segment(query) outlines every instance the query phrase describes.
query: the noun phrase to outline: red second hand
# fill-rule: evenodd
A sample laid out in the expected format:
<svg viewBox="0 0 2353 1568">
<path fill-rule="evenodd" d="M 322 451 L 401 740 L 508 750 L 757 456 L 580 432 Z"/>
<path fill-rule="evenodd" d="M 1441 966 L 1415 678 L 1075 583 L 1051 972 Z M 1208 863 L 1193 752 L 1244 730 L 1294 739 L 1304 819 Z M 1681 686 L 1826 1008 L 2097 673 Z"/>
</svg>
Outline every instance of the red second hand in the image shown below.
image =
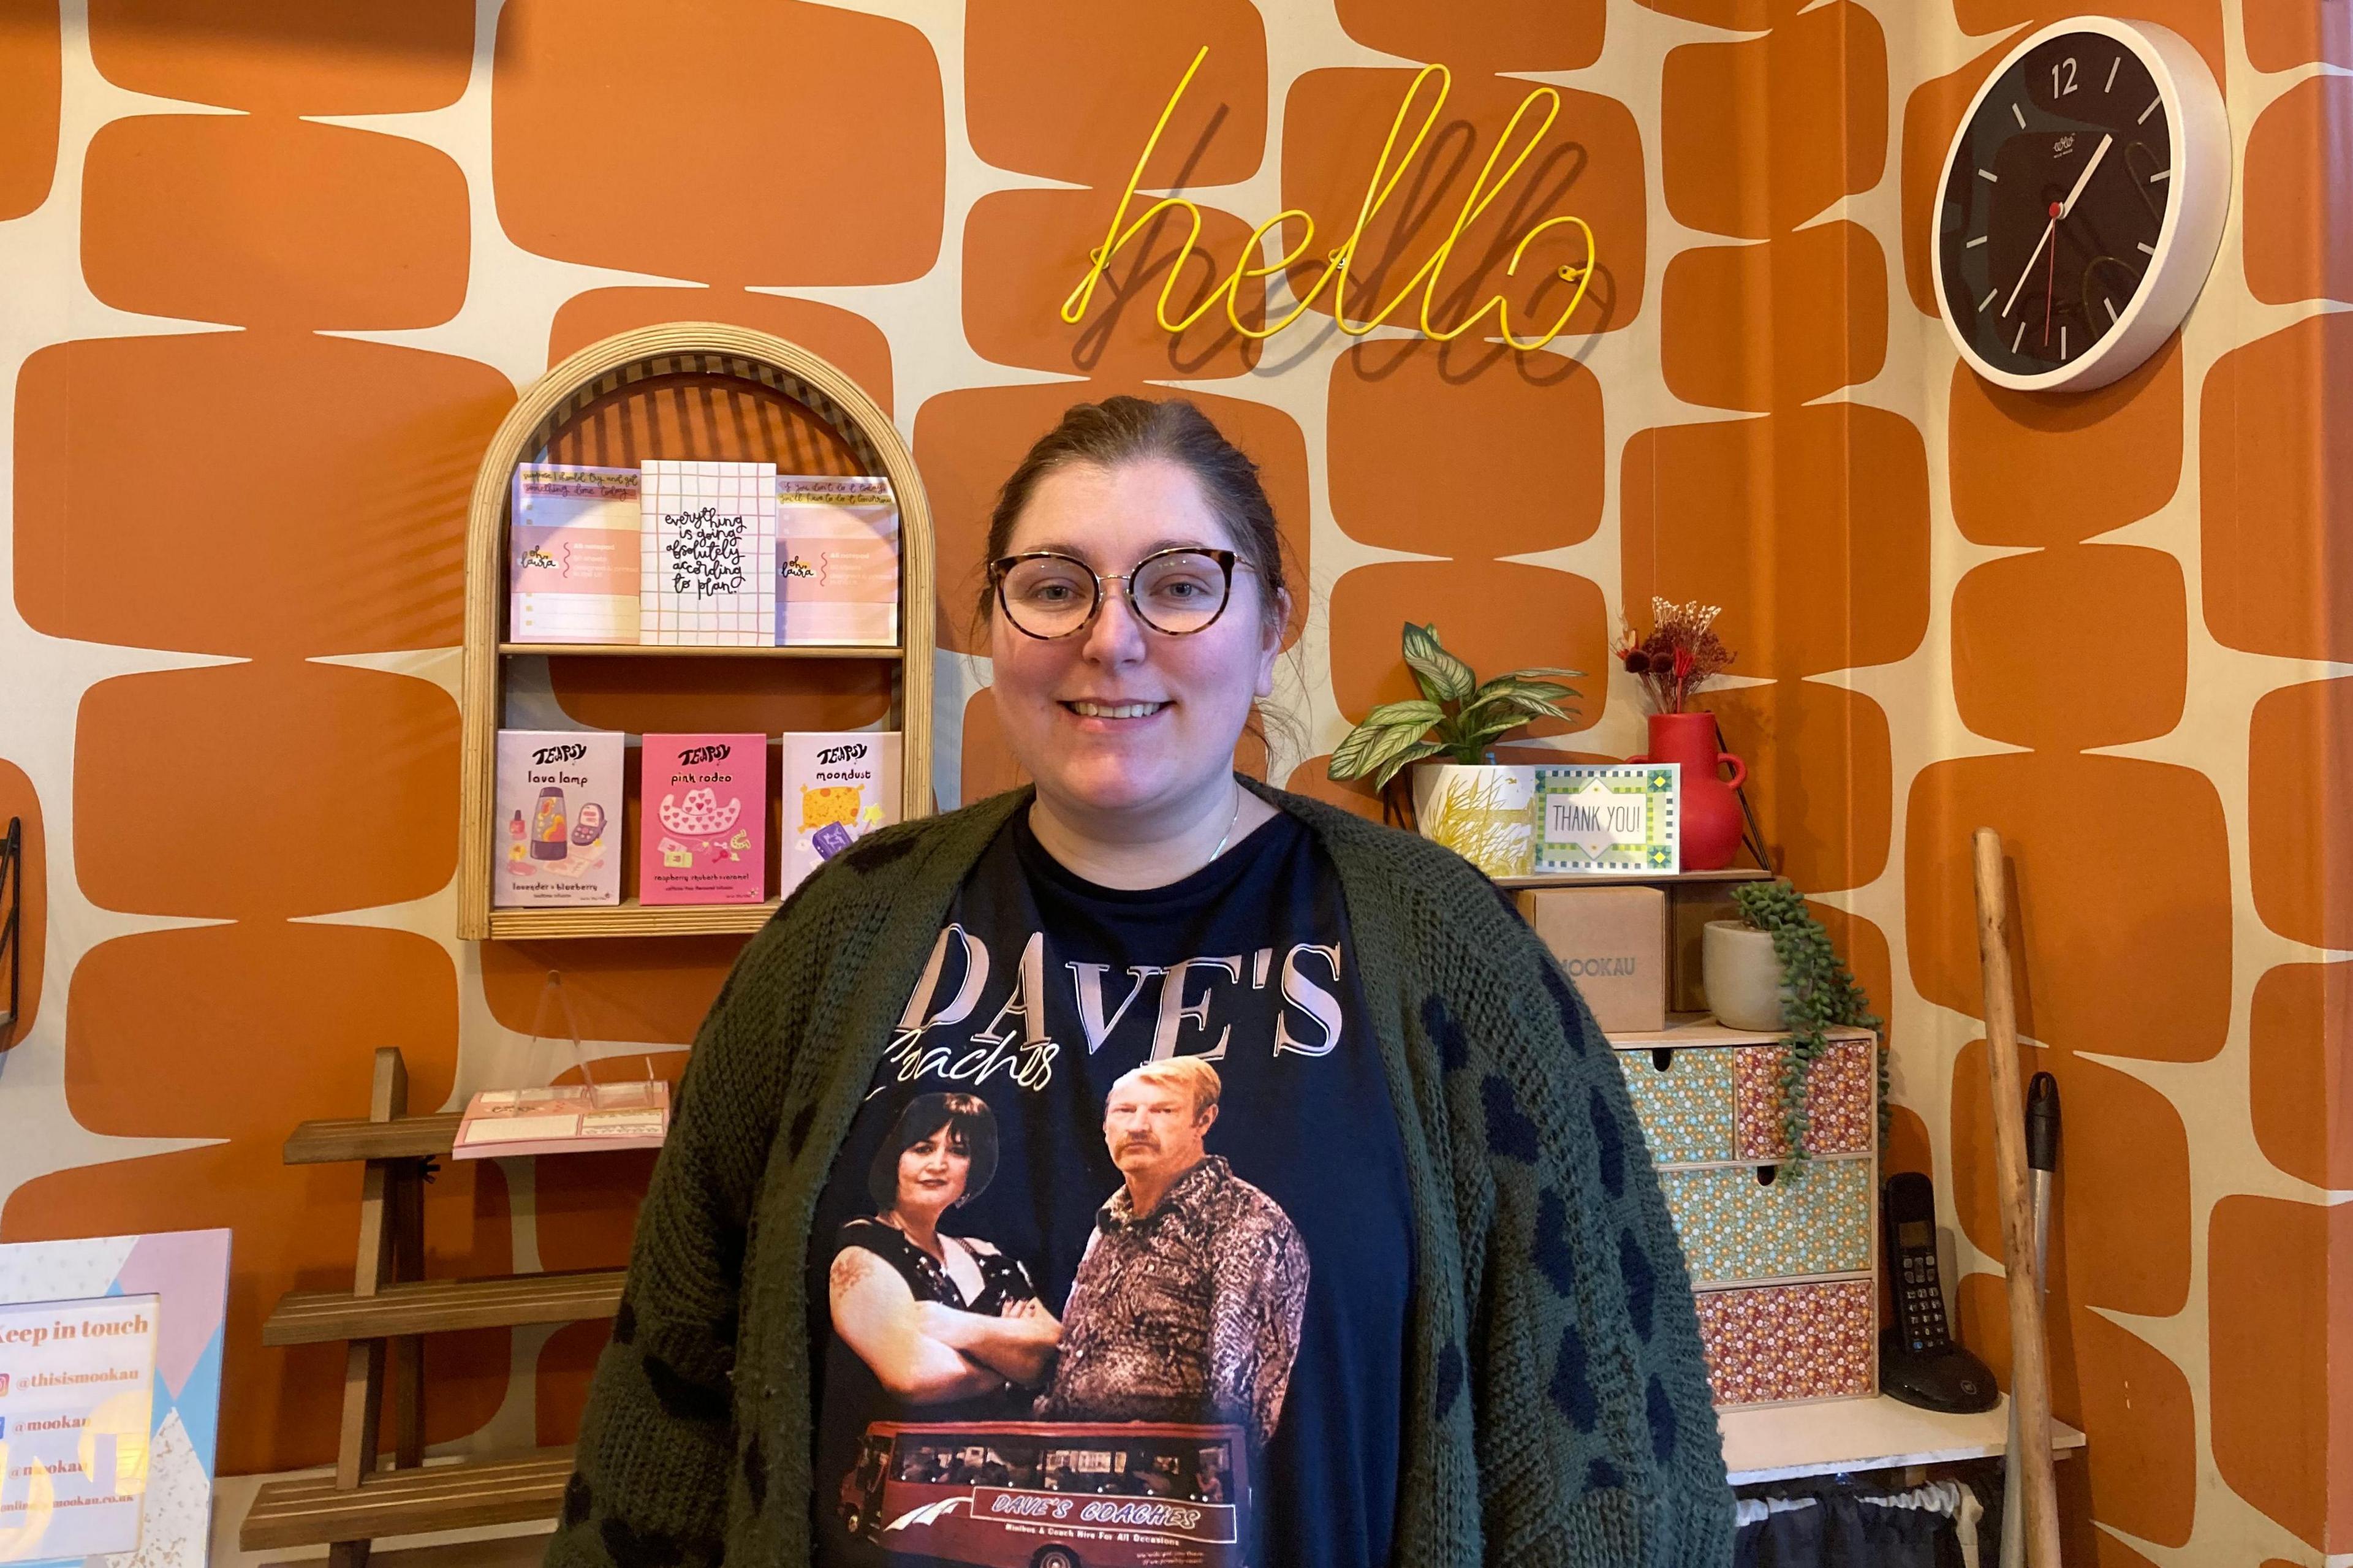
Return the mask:
<svg viewBox="0 0 2353 1568">
<path fill-rule="evenodd" d="M 2046 285 L 2046 314 L 2042 345 L 2047 348 L 2050 342 L 2052 297 L 2055 292 L 2055 265 L 2057 243 L 2054 223 L 2063 216 L 2063 204 L 2053 202 L 2049 208 L 2049 215 L 2053 224 Z"/>
</svg>

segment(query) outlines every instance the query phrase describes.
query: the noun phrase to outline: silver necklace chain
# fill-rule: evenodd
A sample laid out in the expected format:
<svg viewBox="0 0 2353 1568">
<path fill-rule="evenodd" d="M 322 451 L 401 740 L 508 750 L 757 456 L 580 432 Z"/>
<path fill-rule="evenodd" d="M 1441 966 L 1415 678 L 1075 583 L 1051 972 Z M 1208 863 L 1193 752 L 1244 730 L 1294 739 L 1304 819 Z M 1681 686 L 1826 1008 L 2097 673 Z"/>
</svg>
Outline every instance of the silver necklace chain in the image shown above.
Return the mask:
<svg viewBox="0 0 2353 1568">
<path fill-rule="evenodd" d="M 1240 784 L 1235 784 L 1236 798 L 1234 809 L 1224 834 L 1220 837 L 1209 858 L 1212 862 L 1218 858 L 1227 846 L 1234 827 L 1238 824 L 1239 816 L 1243 802 L 1243 793 Z"/>
</svg>

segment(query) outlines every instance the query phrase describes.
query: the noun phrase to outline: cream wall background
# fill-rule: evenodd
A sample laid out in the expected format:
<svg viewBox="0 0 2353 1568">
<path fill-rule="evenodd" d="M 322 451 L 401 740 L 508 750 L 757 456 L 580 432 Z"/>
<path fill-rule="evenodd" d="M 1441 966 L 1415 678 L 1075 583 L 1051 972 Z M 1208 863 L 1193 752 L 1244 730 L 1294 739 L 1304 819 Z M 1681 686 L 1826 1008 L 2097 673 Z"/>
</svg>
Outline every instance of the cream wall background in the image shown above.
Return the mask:
<svg viewBox="0 0 2353 1568">
<path fill-rule="evenodd" d="M 1955 367 L 1922 275 L 1926 195 L 1958 106 L 2010 36 L 2064 11 L 2016 0 L 1569 0 L 1556 5 L 1187 4 L 1116 16 L 1042 0 L 846 5 L 465 0 L 408 6 L 0 1 L 0 497 L 15 547 L 0 563 L 0 799 L 35 835 L 30 1019 L 0 1059 L 0 1234 L 9 1238 L 227 1223 L 237 1228 L 224 1468 L 267 1470 L 326 1458 L 334 1356 L 260 1350 L 257 1325 L 279 1292 L 349 1268 L 353 1173 L 280 1167 L 286 1129 L 362 1104 L 370 1048 L 402 1045 L 427 1104 L 453 1104 L 522 1059 L 540 974 L 563 965 L 600 1052 L 680 1052 L 733 952 L 726 942 L 478 947 L 453 939 L 458 544 L 473 459 L 512 393 L 579 342 L 646 320 L 717 315 L 806 341 L 878 392 L 914 444 L 942 519 L 944 584 L 965 580 L 988 489 L 1063 402 L 1143 382 L 1198 395 L 1265 462 L 1313 588 L 1268 774 L 1324 794 L 1321 761 L 1352 719 L 1397 689 L 1397 621 L 1430 617 L 1480 665 L 1600 662 L 1623 610 L 1656 593 L 1722 602 L 1744 675 L 1717 703 L 1788 869 L 1820 902 L 1892 1026 L 1899 1161 L 1934 1171 L 1949 1210 L 1966 1337 L 2002 1357 L 1964 839 L 1983 820 L 2012 837 L 2026 907 L 2027 1021 L 2069 1097 L 2057 1315 L 2061 1413 L 2092 1432 L 2090 1457 L 2063 1467 L 2077 1562 L 2353 1563 L 2345 1094 L 2347 662 L 2342 467 L 2324 460 L 2348 389 L 2348 26 L 2342 0 L 2149 0 L 2224 80 L 2241 164 L 2222 257 L 2187 331 L 2147 370 L 2088 401 L 1995 400 Z M 1294 327 L 1260 354 L 1150 331 L 1146 277 L 1088 334 L 1052 320 L 1175 75 L 1203 42 L 1213 53 L 1180 128 L 1217 260 L 1285 205 L 1344 227 L 1405 79 L 1428 59 L 1455 68 L 1455 110 L 1393 278 L 1419 264 L 1528 84 L 1568 95 L 1537 195 L 1597 221 L 1608 278 L 1572 334 L 1535 356 Z M 448 1172 L 430 1203 L 434 1267 L 465 1273 L 617 1262 L 643 1166 L 616 1160 Z M 448 1447 L 567 1441 L 601 1325 L 437 1342 L 433 1437 Z M 944 803 L 1005 782 L 981 662 L 951 620 L 940 669 Z M 1538 745 L 1616 757 L 1641 748 L 1641 713 L 1625 679 L 1586 681 L 1585 722 Z M 871 722 L 871 693 L 812 692 L 798 722 Z M 547 699 L 586 723 L 607 696 L 559 685 Z"/>
</svg>

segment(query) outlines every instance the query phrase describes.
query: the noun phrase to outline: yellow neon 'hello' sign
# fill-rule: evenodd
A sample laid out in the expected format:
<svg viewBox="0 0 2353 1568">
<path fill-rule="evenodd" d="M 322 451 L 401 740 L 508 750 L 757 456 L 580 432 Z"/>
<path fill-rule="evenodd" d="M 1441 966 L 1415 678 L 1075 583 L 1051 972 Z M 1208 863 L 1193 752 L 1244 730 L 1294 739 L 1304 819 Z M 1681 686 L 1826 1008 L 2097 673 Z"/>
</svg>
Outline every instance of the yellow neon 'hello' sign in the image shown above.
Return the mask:
<svg viewBox="0 0 2353 1568">
<path fill-rule="evenodd" d="M 1395 116 L 1352 230 L 1338 247 L 1329 252 L 1322 275 L 1287 313 L 1258 329 L 1240 320 L 1237 297 L 1242 281 L 1285 271 L 1305 254 L 1314 240 L 1314 222 L 1303 209 L 1287 209 L 1258 226 L 1226 279 L 1187 315 L 1171 321 L 1172 293 L 1200 236 L 1203 217 L 1198 205 L 1180 196 L 1164 196 L 1131 222 L 1126 216 L 1156 144 L 1208 53 L 1201 47 L 1162 110 L 1113 216 L 1103 245 L 1089 252 L 1091 268 L 1065 300 L 1059 314 L 1067 324 L 1079 324 L 1111 259 L 1163 211 L 1180 208 L 1190 216 L 1190 230 L 1161 289 L 1155 310 L 1157 324 L 1170 333 L 1183 333 L 1222 300 L 1232 330 L 1249 339 L 1264 341 L 1295 322 L 1336 279 L 1332 300 L 1333 319 L 1342 332 L 1361 337 L 1386 322 L 1419 285 L 1422 293 L 1419 331 L 1435 341 L 1449 342 L 1470 331 L 1493 310 L 1501 339 L 1516 350 L 1540 350 L 1561 333 L 1587 294 L 1597 265 L 1593 230 L 1575 215 L 1550 217 L 1525 233 L 1512 251 L 1506 275 L 1514 276 L 1529 244 L 1549 228 L 1573 225 L 1585 237 L 1585 261 L 1556 269 L 1557 277 L 1577 286 L 1567 307 L 1541 336 L 1523 341 L 1510 328 L 1507 305 L 1500 292 L 1455 327 L 1441 331 L 1430 321 L 1434 292 L 1456 243 L 1516 175 L 1560 111 L 1560 94 L 1551 86 L 1537 86 L 1517 106 L 1440 245 L 1388 303 L 1361 323 L 1349 321 L 1344 301 L 1350 266 L 1366 230 L 1395 189 L 1437 122 L 1451 87 L 1451 74 L 1443 65 L 1427 65 L 1416 75 Z M 1271 264 L 1255 265 L 1267 233 L 1293 216 L 1303 220 L 1306 230 L 1297 247 Z M 1389 167 L 1400 131 L 1426 80 L 1437 77 L 1438 93 L 1394 171 Z M 1491 190 L 1487 184 L 1525 115 L 1541 100 L 1543 117 Z"/>
</svg>

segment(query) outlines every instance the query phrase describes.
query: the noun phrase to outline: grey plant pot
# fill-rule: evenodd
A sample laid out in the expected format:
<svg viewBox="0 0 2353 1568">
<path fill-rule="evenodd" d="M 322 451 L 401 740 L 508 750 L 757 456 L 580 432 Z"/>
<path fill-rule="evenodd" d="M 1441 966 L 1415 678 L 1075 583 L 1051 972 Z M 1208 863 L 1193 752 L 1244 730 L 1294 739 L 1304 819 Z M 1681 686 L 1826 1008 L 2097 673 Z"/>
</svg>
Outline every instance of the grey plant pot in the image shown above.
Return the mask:
<svg viewBox="0 0 2353 1568">
<path fill-rule="evenodd" d="M 1704 928 L 1702 962 L 1703 984 L 1709 1007 L 1720 1022 L 1737 1029 L 1767 1032 L 1784 1029 L 1783 1003 L 1784 973 L 1770 933 L 1754 930 L 1739 921 L 1711 921 Z"/>
</svg>

